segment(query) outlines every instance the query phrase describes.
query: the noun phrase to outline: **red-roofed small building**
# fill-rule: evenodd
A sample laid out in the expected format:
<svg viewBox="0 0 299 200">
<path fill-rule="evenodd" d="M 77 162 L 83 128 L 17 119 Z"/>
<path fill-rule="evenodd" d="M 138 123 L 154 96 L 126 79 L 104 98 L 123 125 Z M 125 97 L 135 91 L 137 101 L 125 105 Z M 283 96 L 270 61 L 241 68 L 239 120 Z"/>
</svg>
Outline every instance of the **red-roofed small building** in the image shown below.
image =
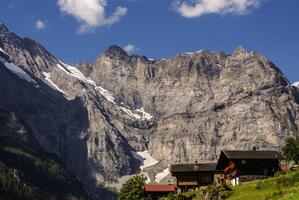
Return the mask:
<svg viewBox="0 0 299 200">
<path fill-rule="evenodd" d="M 171 193 L 175 194 L 177 191 L 177 187 L 174 185 L 145 185 L 144 188 L 145 193 L 146 193 L 151 196 L 152 199 L 157 199 L 161 197 L 165 197 L 170 193 Z"/>
</svg>

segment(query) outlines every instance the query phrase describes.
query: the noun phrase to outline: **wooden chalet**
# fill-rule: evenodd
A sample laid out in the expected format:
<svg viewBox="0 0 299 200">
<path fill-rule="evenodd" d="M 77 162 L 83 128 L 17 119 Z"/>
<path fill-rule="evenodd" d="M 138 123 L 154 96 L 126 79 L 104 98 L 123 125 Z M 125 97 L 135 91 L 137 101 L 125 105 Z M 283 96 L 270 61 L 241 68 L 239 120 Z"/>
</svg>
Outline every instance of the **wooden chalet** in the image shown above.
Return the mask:
<svg viewBox="0 0 299 200">
<path fill-rule="evenodd" d="M 151 199 L 159 199 L 161 197 L 166 197 L 169 193 L 173 193 L 173 194 L 177 193 L 177 187 L 174 185 L 145 185 L 144 188 L 144 192 L 149 195 L 150 195 Z"/>
<path fill-rule="evenodd" d="M 176 184 L 179 190 L 179 192 L 191 190 L 196 190 L 200 188 L 198 187 L 209 185 L 214 183 L 218 174 L 220 178 L 222 173 L 222 172 L 216 170 L 217 163 L 197 163 L 197 162 L 193 164 L 174 164 L 170 166 L 170 171 L 172 175 L 172 176 L 176 177 Z"/>
<path fill-rule="evenodd" d="M 279 152 L 275 151 L 258 151 L 255 150 L 251 151 L 222 151 L 219 158 L 217 163 L 216 170 L 220 170 L 224 172 L 225 178 L 225 182 L 230 183 L 233 185 L 236 185 L 242 182 L 258 179 L 265 178 L 269 176 L 273 176 L 276 172 L 280 170 L 280 162 L 283 158 Z"/>
</svg>

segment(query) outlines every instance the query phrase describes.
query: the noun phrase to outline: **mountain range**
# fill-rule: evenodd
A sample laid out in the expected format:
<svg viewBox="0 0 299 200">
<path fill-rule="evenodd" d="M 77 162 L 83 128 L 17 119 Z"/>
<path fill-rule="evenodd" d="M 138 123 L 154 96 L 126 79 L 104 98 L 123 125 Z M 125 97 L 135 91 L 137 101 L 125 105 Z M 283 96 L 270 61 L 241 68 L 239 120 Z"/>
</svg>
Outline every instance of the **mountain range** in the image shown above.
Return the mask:
<svg viewBox="0 0 299 200">
<path fill-rule="evenodd" d="M 0 133 L 1 141 L 12 141 L 21 148 L 29 146 L 39 153 L 55 155 L 65 170 L 77 179 L 73 184 L 84 183 L 95 199 L 102 199 L 104 194 L 116 198 L 103 187 L 117 188 L 131 175 L 141 171 L 148 178 L 147 182 L 160 183 L 171 181 L 168 168 L 170 163 L 185 163 L 199 161 L 204 162 L 216 160 L 221 150 L 228 149 L 248 150 L 254 148 L 262 150 L 279 150 L 287 137 L 297 135 L 299 123 L 299 89 L 291 84 L 275 64 L 257 52 L 247 50 L 242 47 L 237 48 L 232 54 L 216 51 L 201 50 L 196 52 L 184 52 L 167 59 L 150 59 L 144 56 L 130 55 L 120 47 L 112 45 L 94 61 L 72 65 L 67 64 L 55 57 L 42 46 L 30 38 L 21 38 L 9 31 L 5 25 L 0 24 L 0 86 L 1 90 L 0 101 Z"/>
</svg>

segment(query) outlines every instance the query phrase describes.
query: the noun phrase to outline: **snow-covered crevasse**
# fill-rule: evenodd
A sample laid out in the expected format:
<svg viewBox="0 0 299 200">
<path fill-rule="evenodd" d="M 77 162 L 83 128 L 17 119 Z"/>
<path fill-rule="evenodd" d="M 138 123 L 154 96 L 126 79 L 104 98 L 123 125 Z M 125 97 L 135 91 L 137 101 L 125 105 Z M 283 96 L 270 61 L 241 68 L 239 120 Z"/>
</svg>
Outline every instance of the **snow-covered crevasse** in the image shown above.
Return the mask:
<svg viewBox="0 0 299 200">
<path fill-rule="evenodd" d="M 90 85 L 94 87 L 96 91 L 97 91 L 106 99 L 110 102 L 118 106 L 122 111 L 126 113 L 130 116 L 136 118 L 134 119 L 143 120 L 149 120 L 154 116 L 152 116 L 148 113 L 144 111 L 144 108 L 136 109 L 137 110 L 132 110 L 122 106 L 117 105 L 115 101 L 115 99 L 112 93 L 102 87 L 98 85 L 92 80 L 91 79 L 84 76 L 84 74 L 75 67 L 71 66 L 60 61 L 60 64 L 57 64 L 57 67 L 64 71 L 66 73 Z"/>
</svg>

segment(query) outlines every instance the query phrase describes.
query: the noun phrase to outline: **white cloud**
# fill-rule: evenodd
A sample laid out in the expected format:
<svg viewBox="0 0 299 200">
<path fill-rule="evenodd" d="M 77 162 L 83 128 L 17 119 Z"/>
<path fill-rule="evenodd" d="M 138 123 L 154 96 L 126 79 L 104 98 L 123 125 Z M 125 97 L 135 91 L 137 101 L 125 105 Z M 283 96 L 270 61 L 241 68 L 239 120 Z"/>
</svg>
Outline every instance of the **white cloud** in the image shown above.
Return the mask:
<svg viewBox="0 0 299 200">
<path fill-rule="evenodd" d="M 117 7 L 115 11 L 110 16 L 106 16 L 105 9 L 107 5 L 107 0 L 58 0 L 58 5 L 61 12 L 71 15 L 81 23 L 78 32 L 83 33 L 88 32 L 97 27 L 106 26 L 110 26 L 115 23 L 119 21 L 127 12 L 127 7 Z"/>
<path fill-rule="evenodd" d="M 44 22 L 41 20 L 37 20 L 36 24 L 35 25 L 36 29 L 41 30 L 46 28 L 45 22 Z"/>
<path fill-rule="evenodd" d="M 123 47 L 123 48 L 128 54 L 132 54 L 132 53 L 137 50 L 139 49 L 135 46 L 131 44 L 129 44 Z"/>
<path fill-rule="evenodd" d="M 190 1 L 184 0 L 185 1 L 179 0 L 178 0 L 173 2 L 173 8 L 183 16 L 188 18 L 199 17 L 206 14 L 226 14 L 230 13 L 239 14 L 246 14 L 250 9 L 254 8 L 258 8 L 263 0 L 194 0 Z"/>
</svg>

